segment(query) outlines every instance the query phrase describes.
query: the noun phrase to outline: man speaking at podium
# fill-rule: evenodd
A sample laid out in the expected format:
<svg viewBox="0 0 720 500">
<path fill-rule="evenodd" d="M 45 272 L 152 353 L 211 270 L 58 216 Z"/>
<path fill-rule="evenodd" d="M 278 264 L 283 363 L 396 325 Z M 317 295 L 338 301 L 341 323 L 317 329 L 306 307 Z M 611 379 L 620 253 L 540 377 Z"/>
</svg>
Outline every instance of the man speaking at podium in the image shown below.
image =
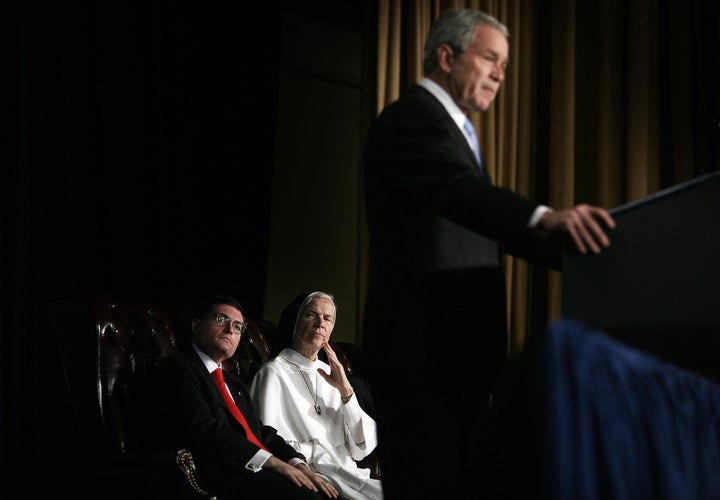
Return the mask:
<svg viewBox="0 0 720 500">
<path fill-rule="evenodd" d="M 430 29 L 424 49 L 423 78 L 396 101 L 387 106 L 369 129 L 364 151 L 364 184 L 369 230 L 370 267 L 362 346 L 376 403 L 385 499 L 484 498 L 489 460 L 485 455 L 487 421 L 494 381 L 507 360 L 506 294 L 501 251 L 557 269 L 563 242 L 583 253 L 598 253 L 610 244 L 606 231 L 616 225 L 606 209 L 585 204 L 558 211 L 493 185 L 483 162 L 468 113 L 488 110 L 504 80 L 509 54 L 508 29 L 495 18 L 474 10 L 446 10 Z M 417 472 L 429 468 L 435 472 L 430 478 Z"/>
</svg>

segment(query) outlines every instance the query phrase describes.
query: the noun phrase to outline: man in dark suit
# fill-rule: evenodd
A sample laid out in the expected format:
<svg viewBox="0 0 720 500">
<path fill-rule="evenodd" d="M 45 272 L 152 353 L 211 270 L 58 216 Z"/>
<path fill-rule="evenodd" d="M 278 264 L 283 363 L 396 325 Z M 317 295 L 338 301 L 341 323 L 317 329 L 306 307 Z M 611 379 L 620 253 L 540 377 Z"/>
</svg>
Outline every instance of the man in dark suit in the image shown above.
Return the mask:
<svg viewBox="0 0 720 500">
<path fill-rule="evenodd" d="M 369 234 L 370 265 L 362 347 L 376 404 L 385 499 L 483 498 L 488 486 L 487 423 L 493 384 L 507 357 L 506 296 L 501 251 L 555 268 L 559 266 L 561 245 L 568 243 L 583 253 L 597 253 L 610 244 L 605 230 L 615 225 L 606 209 L 585 204 L 557 211 L 493 185 L 478 153 L 473 127 L 466 128 L 467 113 L 487 110 L 504 80 L 509 51 L 507 28 L 493 17 L 473 10 L 450 10 L 443 13 L 430 30 L 425 46 L 422 80 L 399 99 L 386 107 L 370 128 L 364 150 L 364 184 Z M 427 480 L 417 476 L 417 469 L 426 464 L 438 473 Z"/>
<path fill-rule="evenodd" d="M 302 455 L 295 451 L 272 427 L 263 425 L 254 412 L 249 393 L 242 381 L 231 373 L 222 370 L 222 362 L 233 355 L 245 330 L 244 313 L 241 304 L 231 297 L 214 297 L 200 307 L 192 324 L 192 345 L 170 356 L 161 363 L 151 379 L 154 429 L 150 433 L 156 447 L 163 450 L 191 449 L 200 474 L 211 491 L 222 499 L 262 498 L 279 500 L 337 498 L 339 493 L 333 486 L 309 469 Z M 248 429 L 241 423 L 244 418 Z"/>
</svg>

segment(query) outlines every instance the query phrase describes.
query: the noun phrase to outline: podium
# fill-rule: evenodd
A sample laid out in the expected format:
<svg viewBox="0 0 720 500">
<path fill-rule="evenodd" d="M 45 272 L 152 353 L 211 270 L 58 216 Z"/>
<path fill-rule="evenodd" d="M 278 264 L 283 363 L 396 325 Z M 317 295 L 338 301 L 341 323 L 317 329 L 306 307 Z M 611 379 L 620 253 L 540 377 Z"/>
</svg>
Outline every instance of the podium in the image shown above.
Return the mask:
<svg viewBox="0 0 720 500">
<path fill-rule="evenodd" d="M 692 368 L 720 368 L 720 170 L 658 192 L 645 198 L 610 210 L 618 225 L 611 235 L 611 247 L 598 255 L 583 255 L 567 252 L 562 256 L 562 317 L 578 320 L 590 327 L 600 329 L 623 342 L 654 354 L 669 361 Z"/>
</svg>

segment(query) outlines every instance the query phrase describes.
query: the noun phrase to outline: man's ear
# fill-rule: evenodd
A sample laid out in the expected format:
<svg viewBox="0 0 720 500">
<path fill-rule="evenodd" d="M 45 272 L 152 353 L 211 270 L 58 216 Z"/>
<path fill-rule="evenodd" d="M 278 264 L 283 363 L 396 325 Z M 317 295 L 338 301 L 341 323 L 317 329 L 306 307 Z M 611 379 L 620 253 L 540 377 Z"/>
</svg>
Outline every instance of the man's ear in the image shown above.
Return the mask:
<svg viewBox="0 0 720 500">
<path fill-rule="evenodd" d="M 450 72 L 451 68 L 455 55 L 454 49 L 447 44 L 441 44 L 437 49 L 437 57 L 438 63 L 441 69 L 445 72 Z"/>
<path fill-rule="evenodd" d="M 192 319 L 191 328 L 193 335 L 195 335 L 197 330 L 198 329 L 200 320 L 197 318 Z"/>
</svg>

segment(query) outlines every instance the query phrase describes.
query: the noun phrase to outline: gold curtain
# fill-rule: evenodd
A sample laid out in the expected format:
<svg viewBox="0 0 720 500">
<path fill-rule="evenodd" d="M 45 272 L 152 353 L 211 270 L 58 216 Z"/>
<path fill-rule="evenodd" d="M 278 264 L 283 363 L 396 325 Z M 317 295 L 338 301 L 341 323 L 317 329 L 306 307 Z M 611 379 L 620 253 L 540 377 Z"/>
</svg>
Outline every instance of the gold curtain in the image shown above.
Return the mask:
<svg viewBox="0 0 720 500">
<path fill-rule="evenodd" d="M 609 0 L 592 4 L 567 0 L 535 1 L 526 0 L 450 1 L 428 0 L 378 0 L 378 23 L 376 112 L 395 99 L 411 84 L 420 80 L 424 38 L 432 22 L 444 9 L 465 7 L 486 10 L 508 26 L 510 33 L 510 59 L 506 80 L 490 110 L 473 117 L 484 158 L 495 183 L 558 209 L 584 202 L 614 207 L 719 167 L 717 137 L 710 135 L 704 144 L 693 143 L 687 135 L 699 126 L 691 110 L 698 106 L 690 94 L 710 94 L 714 80 L 696 69 L 704 63 L 717 64 L 708 43 L 717 40 L 718 21 L 702 23 L 707 3 L 699 1 L 682 10 L 665 8 L 650 0 Z M 561 282 L 559 272 L 536 270 L 522 260 L 506 258 L 510 354 L 517 354 L 531 331 L 558 317 L 561 311 Z M 671 24 L 673 28 L 665 33 L 659 27 Z M 696 156 L 710 161 L 696 163 Z"/>
</svg>

